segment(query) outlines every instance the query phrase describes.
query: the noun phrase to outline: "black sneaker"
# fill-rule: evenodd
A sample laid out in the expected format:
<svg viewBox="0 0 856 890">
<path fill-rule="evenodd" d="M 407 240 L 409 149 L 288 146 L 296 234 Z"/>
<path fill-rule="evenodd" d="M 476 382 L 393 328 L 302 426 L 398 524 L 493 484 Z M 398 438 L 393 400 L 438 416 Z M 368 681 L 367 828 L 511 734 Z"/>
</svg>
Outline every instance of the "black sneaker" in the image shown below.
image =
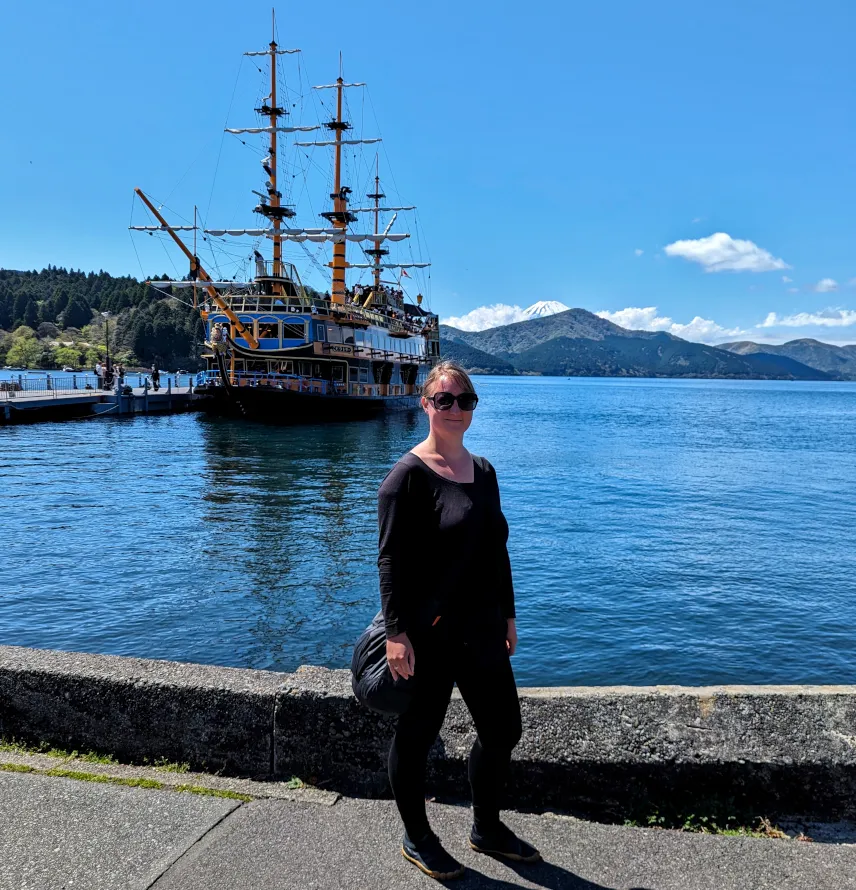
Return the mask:
<svg viewBox="0 0 856 890">
<path fill-rule="evenodd" d="M 438 880 L 447 880 L 461 877 L 464 873 L 464 867 L 451 856 L 443 847 L 439 839 L 433 832 L 430 832 L 416 844 L 405 834 L 401 851 L 404 858 L 413 863 L 422 871 L 429 876 Z"/>
<path fill-rule="evenodd" d="M 477 829 L 475 824 L 471 830 L 470 845 L 476 851 L 482 853 L 501 856 L 511 860 L 531 863 L 541 861 L 541 856 L 537 849 L 525 841 L 517 837 L 514 832 L 500 821 L 495 826 L 488 829 Z"/>
</svg>

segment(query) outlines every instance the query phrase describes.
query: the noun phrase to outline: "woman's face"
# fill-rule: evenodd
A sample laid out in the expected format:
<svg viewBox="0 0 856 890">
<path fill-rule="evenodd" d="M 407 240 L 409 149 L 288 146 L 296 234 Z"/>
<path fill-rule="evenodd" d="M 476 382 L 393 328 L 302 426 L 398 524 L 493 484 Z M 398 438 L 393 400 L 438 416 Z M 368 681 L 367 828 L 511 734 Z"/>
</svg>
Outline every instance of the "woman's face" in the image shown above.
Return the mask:
<svg viewBox="0 0 856 890">
<path fill-rule="evenodd" d="M 462 411 L 456 400 L 448 410 L 436 410 L 432 402 L 423 396 L 422 406 L 428 416 L 431 429 L 435 435 L 444 438 L 462 438 L 471 424 L 473 411 Z M 447 392 L 458 395 L 466 391 L 454 378 L 443 376 L 428 394 L 433 396 L 440 392 Z"/>
</svg>

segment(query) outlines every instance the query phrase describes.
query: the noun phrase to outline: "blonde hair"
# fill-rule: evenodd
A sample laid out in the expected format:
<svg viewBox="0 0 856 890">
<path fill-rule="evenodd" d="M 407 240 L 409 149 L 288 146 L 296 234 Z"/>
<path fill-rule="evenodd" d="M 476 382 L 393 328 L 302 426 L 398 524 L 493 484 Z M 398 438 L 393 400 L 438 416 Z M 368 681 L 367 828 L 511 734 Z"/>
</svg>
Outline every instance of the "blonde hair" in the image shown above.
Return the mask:
<svg viewBox="0 0 856 890">
<path fill-rule="evenodd" d="M 433 394 L 432 389 L 438 385 L 441 378 L 445 376 L 456 382 L 464 391 L 475 392 L 475 388 L 467 372 L 456 362 L 448 360 L 442 360 L 431 369 L 422 387 L 422 395 L 428 396 Z"/>
</svg>

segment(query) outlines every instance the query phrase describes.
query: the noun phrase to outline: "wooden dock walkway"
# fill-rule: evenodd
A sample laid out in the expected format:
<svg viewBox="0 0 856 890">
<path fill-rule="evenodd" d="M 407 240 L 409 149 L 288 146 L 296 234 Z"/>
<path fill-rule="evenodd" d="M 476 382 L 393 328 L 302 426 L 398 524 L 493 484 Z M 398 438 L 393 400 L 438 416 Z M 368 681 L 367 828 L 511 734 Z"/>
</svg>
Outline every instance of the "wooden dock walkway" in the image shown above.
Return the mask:
<svg viewBox="0 0 856 890">
<path fill-rule="evenodd" d="M 132 387 L 132 394 L 124 395 L 115 392 L 83 389 L 67 390 L 56 389 L 36 392 L 22 391 L 0 391 L 0 424 L 28 423 L 100 416 L 123 416 L 139 414 L 151 414 L 180 413 L 200 409 L 205 397 L 197 396 L 190 387 L 167 387 L 160 388 L 157 392 L 145 387 Z"/>
</svg>

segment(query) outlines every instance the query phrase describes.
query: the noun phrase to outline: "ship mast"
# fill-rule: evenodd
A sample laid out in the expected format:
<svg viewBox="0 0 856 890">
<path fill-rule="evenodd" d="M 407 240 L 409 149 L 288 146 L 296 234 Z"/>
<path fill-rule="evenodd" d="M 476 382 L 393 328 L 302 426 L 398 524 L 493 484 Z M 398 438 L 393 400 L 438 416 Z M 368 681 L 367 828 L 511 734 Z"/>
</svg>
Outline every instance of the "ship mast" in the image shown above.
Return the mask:
<svg viewBox="0 0 856 890">
<path fill-rule="evenodd" d="M 387 249 L 381 248 L 379 243 L 376 242 L 373 248 L 364 251 L 373 257 L 374 267 L 374 286 L 375 300 L 379 299 L 380 282 L 381 274 L 381 257 L 389 252 Z M 380 234 L 379 224 L 380 202 L 386 196 L 380 191 L 379 176 L 379 159 L 376 154 L 376 163 L 375 192 L 366 196 L 374 201 L 374 235 Z"/>
<path fill-rule="evenodd" d="M 344 233 L 349 222 L 356 218 L 347 209 L 348 196 L 351 190 L 341 185 L 341 167 L 342 133 L 351 126 L 342 120 L 343 80 L 341 74 L 336 80 L 337 100 L 337 110 L 336 119 L 327 123 L 327 127 L 335 132 L 334 191 L 330 196 L 334 202 L 333 214 L 325 215 L 335 227 Z M 345 304 L 346 272 L 346 242 L 343 238 L 333 243 L 332 274 L 332 287 L 331 302 L 339 304 Z"/>
<path fill-rule="evenodd" d="M 277 107 L 276 88 L 276 54 L 275 29 L 270 44 L 271 67 L 270 136 L 270 183 L 271 207 L 279 209 L 280 205 L 280 199 L 277 187 L 277 136 L 276 131 L 277 119 L 281 110 Z M 279 230 L 281 225 L 281 218 L 274 216 L 273 221 L 274 231 L 272 235 L 273 245 L 273 276 L 281 277 L 282 244 Z M 281 285 L 277 283 L 274 289 L 275 293 L 281 293 Z"/>
<path fill-rule="evenodd" d="M 283 274 L 282 255 L 282 246 L 283 236 L 281 232 L 282 220 L 295 216 L 295 210 L 281 204 L 282 194 L 278 189 L 277 178 L 278 167 L 277 156 L 277 131 L 292 132 L 292 128 L 278 128 L 278 118 L 289 113 L 277 104 L 277 73 L 276 60 L 278 55 L 294 53 L 299 50 L 280 50 L 275 40 L 275 13 L 272 13 L 272 38 L 267 51 L 245 53 L 245 55 L 270 55 L 270 94 L 255 111 L 269 119 L 269 154 L 262 161 L 263 168 L 268 177 L 266 185 L 268 198 L 262 197 L 262 202 L 254 209 L 271 221 L 272 229 L 268 234 L 273 242 L 273 266 L 271 272 L 270 292 L 275 295 L 281 295 Z M 246 132 L 260 132 L 252 129 L 231 129 L 227 132 L 241 133 Z"/>
</svg>

